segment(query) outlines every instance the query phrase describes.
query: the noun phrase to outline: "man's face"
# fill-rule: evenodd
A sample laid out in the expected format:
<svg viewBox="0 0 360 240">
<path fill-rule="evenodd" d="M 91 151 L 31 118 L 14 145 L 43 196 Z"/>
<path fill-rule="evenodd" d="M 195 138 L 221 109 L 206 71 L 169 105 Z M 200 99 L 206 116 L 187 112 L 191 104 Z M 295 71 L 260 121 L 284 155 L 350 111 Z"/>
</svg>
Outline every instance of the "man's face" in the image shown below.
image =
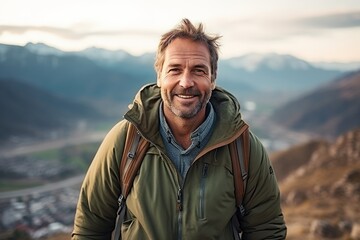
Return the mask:
<svg viewBox="0 0 360 240">
<path fill-rule="evenodd" d="M 161 96 L 165 105 L 164 112 L 166 117 L 179 117 L 187 119 L 205 116 L 205 107 L 210 98 L 211 92 L 215 87 L 215 83 L 211 81 L 211 68 L 209 51 L 204 44 L 187 39 L 178 38 L 170 43 L 165 51 L 165 57 L 162 70 L 158 77 L 157 84 L 161 89 Z"/>
</svg>

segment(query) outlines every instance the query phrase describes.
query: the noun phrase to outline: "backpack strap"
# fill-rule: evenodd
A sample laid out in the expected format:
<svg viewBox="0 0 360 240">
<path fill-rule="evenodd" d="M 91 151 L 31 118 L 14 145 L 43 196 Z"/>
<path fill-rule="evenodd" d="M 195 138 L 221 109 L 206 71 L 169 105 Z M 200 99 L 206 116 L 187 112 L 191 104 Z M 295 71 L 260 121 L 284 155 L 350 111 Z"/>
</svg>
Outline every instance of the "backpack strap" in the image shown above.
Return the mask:
<svg viewBox="0 0 360 240">
<path fill-rule="evenodd" d="M 133 182 L 140 167 L 145 154 L 149 146 L 149 142 L 143 138 L 141 136 L 133 124 L 130 123 L 128 129 L 122 158 L 120 166 L 120 173 L 122 192 L 123 197 L 126 198 L 132 188 Z"/>
<path fill-rule="evenodd" d="M 233 235 L 235 240 L 241 240 L 242 236 L 242 231 L 240 225 L 240 218 L 245 215 L 245 209 L 242 204 L 245 193 L 247 183 L 249 162 L 250 158 L 250 145 L 249 132 L 248 125 L 246 125 L 239 131 L 242 131 L 240 136 L 233 142 L 229 144 L 230 151 L 233 170 L 233 174 L 235 193 L 235 197 L 237 210 L 231 220 L 232 224 Z"/>
<path fill-rule="evenodd" d="M 247 124 L 242 131 L 241 135 L 233 142 L 229 144 L 233 170 L 234 180 L 235 193 L 236 203 L 237 206 L 241 206 L 243 198 L 245 193 L 247 181 L 250 152 L 250 147 L 249 132 Z"/>
<path fill-rule="evenodd" d="M 126 198 L 130 192 L 135 178 L 140 167 L 145 154 L 149 146 L 149 142 L 142 137 L 133 124 L 129 123 L 126 137 L 125 144 L 119 170 L 120 172 L 121 193 L 118 199 L 119 208 L 118 208 L 116 221 L 115 226 L 113 233 L 112 239 L 116 240 L 121 239 L 121 226 L 125 216 L 126 204 L 125 205 Z"/>
</svg>

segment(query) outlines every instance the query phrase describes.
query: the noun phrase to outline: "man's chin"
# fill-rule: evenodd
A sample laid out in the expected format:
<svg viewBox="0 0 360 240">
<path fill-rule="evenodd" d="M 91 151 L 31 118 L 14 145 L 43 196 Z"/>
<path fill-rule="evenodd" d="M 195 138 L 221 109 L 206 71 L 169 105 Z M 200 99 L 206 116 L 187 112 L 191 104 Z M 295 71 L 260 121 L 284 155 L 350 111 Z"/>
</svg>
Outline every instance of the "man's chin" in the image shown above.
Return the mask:
<svg viewBox="0 0 360 240">
<path fill-rule="evenodd" d="M 190 119 L 194 117 L 199 113 L 200 109 L 193 109 L 195 108 L 189 109 L 173 108 L 170 110 L 177 116 L 181 118 L 188 119 Z"/>
</svg>

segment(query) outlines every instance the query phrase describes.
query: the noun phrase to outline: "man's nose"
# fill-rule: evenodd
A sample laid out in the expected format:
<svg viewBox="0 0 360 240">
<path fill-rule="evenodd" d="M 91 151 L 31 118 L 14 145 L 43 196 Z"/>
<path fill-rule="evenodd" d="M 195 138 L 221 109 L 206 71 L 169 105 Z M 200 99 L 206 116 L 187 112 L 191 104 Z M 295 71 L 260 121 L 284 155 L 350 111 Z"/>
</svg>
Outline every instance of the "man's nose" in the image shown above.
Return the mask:
<svg viewBox="0 0 360 240">
<path fill-rule="evenodd" d="M 184 88 L 189 88 L 194 86 L 194 81 L 193 77 L 189 71 L 184 71 L 182 75 L 180 77 L 179 85 Z"/>
</svg>

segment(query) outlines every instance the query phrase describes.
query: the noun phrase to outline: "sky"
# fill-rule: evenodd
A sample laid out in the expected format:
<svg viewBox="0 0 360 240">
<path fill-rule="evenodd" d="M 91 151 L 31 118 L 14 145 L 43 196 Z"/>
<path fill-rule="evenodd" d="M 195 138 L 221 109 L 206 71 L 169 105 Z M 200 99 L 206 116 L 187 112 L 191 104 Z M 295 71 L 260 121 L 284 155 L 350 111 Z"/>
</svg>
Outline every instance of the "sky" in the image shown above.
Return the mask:
<svg viewBox="0 0 360 240">
<path fill-rule="evenodd" d="M 37 43 L 41 42 L 65 51 L 78 51 L 91 47 L 95 47 L 113 50 L 124 50 L 134 55 L 155 52 L 161 35 L 178 24 L 183 18 L 187 18 L 196 24 L 201 22 L 210 34 L 223 36 L 220 41 L 221 45 L 220 58 L 228 58 L 240 56 L 250 53 L 268 53 L 289 54 L 311 62 L 335 62 L 344 63 L 360 61 L 360 0 L 253 0 L 249 1 L 239 0 L 184 0 L 180 1 L 158 0 L 133 0 L 129 1 L 111 0 L 0 0 L 0 44 L 24 45 L 28 42 Z"/>
</svg>

